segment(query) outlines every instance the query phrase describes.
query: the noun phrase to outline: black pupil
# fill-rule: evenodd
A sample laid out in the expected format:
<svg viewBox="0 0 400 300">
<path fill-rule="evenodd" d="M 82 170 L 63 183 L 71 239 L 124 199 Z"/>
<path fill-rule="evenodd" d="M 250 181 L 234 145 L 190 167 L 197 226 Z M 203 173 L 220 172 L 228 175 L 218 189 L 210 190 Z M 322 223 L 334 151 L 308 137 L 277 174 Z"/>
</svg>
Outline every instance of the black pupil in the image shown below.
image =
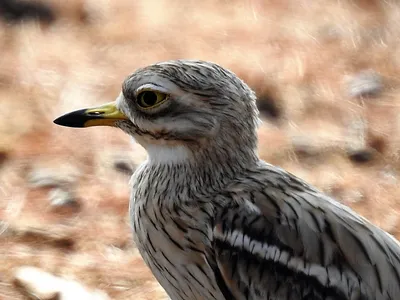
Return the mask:
<svg viewBox="0 0 400 300">
<path fill-rule="evenodd" d="M 141 104 L 144 106 L 152 106 L 156 104 L 157 102 L 157 96 L 154 92 L 146 91 L 140 95 Z"/>
</svg>

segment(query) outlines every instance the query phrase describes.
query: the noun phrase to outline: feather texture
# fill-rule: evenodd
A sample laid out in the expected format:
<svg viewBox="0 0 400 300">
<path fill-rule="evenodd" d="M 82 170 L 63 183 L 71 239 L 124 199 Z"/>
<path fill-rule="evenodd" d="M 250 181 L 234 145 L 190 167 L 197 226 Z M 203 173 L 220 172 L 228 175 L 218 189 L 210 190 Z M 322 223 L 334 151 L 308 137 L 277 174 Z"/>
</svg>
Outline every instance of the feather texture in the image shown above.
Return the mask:
<svg viewBox="0 0 400 300">
<path fill-rule="evenodd" d="M 273 300 L 292 299 L 396 299 L 400 292 L 400 248 L 398 242 L 385 232 L 376 227 L 347 208 L 315 190 L 292 175 L 271 166 L 265 164 L 247 175 L 253 179 L 245 178 L 230 185 L 227 192 L 232 194 L 236 201 L 230 203 L 218 210 L 213 234 L 212 253 L 225 282 L 238 299 L 269 299 Z M 250 201 L 258 208 L 260 212 L 247 210 L 245 201 Z"/>
</svg>

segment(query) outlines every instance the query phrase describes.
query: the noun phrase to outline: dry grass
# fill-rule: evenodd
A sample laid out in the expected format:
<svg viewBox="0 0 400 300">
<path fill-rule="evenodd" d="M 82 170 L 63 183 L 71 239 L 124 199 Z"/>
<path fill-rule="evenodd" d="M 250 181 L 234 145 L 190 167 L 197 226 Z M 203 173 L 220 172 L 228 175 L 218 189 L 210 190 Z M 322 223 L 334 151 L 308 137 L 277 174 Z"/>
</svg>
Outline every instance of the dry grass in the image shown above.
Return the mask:
<svg viewBox="0 0 400 300">
<path fill-rule="evenodd" d="M 51 26 L 29 23 L 12 26 L 0 25 L 0 105 L 3 116 L 0 120 L 0 200 L 0 258 L 0 299 L 23 299 L 10 282 L 15 268 L 22 265 L 38 266 L 55 274 L 77 279 L 87 285 L 104 290 L 114 299 L 161 299 L 162 295 L 132 244 L 128 218 L 128 178 L 108 168 L 108 152 L 132 150 L 129 138 L 117 130 L 105 128 L 78 131 L 53 125 L 52 120 L 57 116 L 70 110 L 110 101 L 117 97 L 123 78 L 137 68 L 162 60 L 181 58 L 195 58 L 214 61 L 235 71 L 254 88 L 262 99 L 272 99 L 281 112 L 277 118 L 266 119 L 260 131 L 260 154 L 266 160 L 284 167 L 348 204 L 386 230 L 400 237 L 399 226 L 399 136 L 400 6 L 394 1 L 354 0 L 329 1 L 279 0 L 225 1 L 221 0 L 191 1 L 152 0 L 142 1 L 72 0 L 59 2 L 47 0 L 56 10 L 60 18 Z M 58 167 L 80 168 L 77 192 L 83 208 L 77 213 L 60 214 L 53 211 L 47 198 L 48 190 L 29 187 L 26 176 L 33 168 Z M 384 90 L 378 97 L 369 99 L 352 99 L 346 91 L 346 77 L 366 69 L 373 69 L 384 77 Z M 370 161 L 363 164 L 352 162 L 347 155 L 347 148 L 371 148 L 375 151 Z M 143 157 L 143 150 L 135 145 L 133 152 L 139 162 Z"/>
</svg>

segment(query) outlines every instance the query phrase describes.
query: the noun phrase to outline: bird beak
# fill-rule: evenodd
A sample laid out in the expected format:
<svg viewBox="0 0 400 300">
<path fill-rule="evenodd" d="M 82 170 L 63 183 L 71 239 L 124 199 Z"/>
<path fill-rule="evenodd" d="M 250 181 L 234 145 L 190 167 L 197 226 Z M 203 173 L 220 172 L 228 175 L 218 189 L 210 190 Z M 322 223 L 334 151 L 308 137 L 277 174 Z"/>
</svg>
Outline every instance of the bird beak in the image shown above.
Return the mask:
<svg viewBox="0 0 400 300">
<path fill-rule="evenodd" d="M 56 124 L 69 127 L 79 127 L 102 126 L 115 126 L 116 122 L 123 120 L 128 120 L 128 117 L 119 110 L 117 109 L 115 101 L 101 106 L 93 108 L 77 110 L 66 114 L 52 121 Z"/>
</svg>

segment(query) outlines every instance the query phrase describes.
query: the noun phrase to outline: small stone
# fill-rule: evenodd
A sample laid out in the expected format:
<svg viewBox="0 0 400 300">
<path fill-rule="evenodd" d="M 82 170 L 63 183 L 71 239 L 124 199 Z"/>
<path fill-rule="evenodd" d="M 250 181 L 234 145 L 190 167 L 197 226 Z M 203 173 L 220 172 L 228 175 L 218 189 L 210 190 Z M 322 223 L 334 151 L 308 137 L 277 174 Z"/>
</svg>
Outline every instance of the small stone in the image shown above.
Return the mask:
<svg viewBox="0 0 400 300">
<path fill-rule="evenodd" d="M 352 161 L 356 163 L 364 163 L 368 162 L 374 158 L 376 151 L 372 148 L 367 145 L 366 135 L 368 128 L 368 124 L 366 120 L 362 118 L 354 118 L 348 125 L 347 132 L 348 130 L 347 137 L 347 142 L 345 147 L 347 154 L 348 158 Z"/>
<path fill-rule="evenodd" d="M 360 163 L 365 163 L 371 161 L 374 157 L 375 151 L 372 150 L 374 149 L 357 149 L 359 150 L 354 150 L 348 151 L 348 156 L 353 162 Z"/>
<path fill-rule="evenodd" d="M 372 70 L 364 70 L 357 74 L 348 78 L 347 79 L 348 92 L 350 96 L 355 98 L 362 97 L 373 97 L 377 95 L 382 92 L 383 88 L 383 80 L 381 75 Z"/>
<path fill-rule="evenodd" d="M 28 181 L 31 187 L 40 188 L 62 187 L 69 186 L 73 185 L 77 180 L 77 173 L 75 169 L 67 168 L 52 168 L 46 167 L 42 168 L 38 167 L 32 170 L 28 175 Z"/>
<path fill-rule="evenodd" d="M 74 232 L 62 226 L 57 227 L 55 226 L 33 227 L 35 226 L 22 226 L 15 224 L 9 224 L 4 233 L 15 238 L 20 242 L 26 244 L 35 244 L 36 247 L 43 244 L 67 251 L 73 250 L 75 245 L 75 241 Z"/>
<path fill-rule="evenodd" d="M 55 211 L 68 213 L 68 212 L 72 213 L 76 212 L 80 210 L 80 204 L 78 199 L 75 194 L 71 191 L 67 191 L 59 188 L 53 188 L 49 193 L 49 199 L 52 206 Z"/>
<path fill-rule="evenodd" d="M 257 106 L 261 114 L 262 114 L 271 119 L 277 119 L 282 115 L 281 108 L 277 105 L 277 101 L 269 95 L 264 93 L 259 96 L 258 97 L 257 102 Z"/>
<path fill-rule="evenodd" d="M 91 291 L 86 288 L 78 282 L 57 277 L 36 267 L 24 266 L 17 269 L 14 276 L 14 284 L 21 289 L 25 293 L 35 299 L 50 300 L 50 299 L 71 300 L 75 299 L 90 300 L 108 300 L 109 298 L 105 292 L 97 290 Z"/>
<path fill-rule="evenodd" d="M 14 24 L 18 24 L 23 21 L 38 21 L 45 24 L 49 24 L 54 22 L 56 18 L 56 14 L 52 7 L 47 4 L 36 1 L 24 1 L 6 0 L 2 0 L 0 3 L 0 19 L 4 19 L 7 23 Z"/>
<path fill-rule="evenodd" d="M 133 162 L 128 158 L 120 157 L 116 157 L 113 163 L 115 169 L 120 172 L 128 175 L 132 175 L 135 169 L 135 166 Z"/>
<path fill-rule="evenodd" d="M 14 277 L 14 284 L 21 289 L 30 296 L 45 300 L 48 299 L 59 299 L 59 280 L 55 277 L 50 274 L 43 271 L 37 268 L 31 267 L 21 267 L 16 270 Z"/>
</svg>

